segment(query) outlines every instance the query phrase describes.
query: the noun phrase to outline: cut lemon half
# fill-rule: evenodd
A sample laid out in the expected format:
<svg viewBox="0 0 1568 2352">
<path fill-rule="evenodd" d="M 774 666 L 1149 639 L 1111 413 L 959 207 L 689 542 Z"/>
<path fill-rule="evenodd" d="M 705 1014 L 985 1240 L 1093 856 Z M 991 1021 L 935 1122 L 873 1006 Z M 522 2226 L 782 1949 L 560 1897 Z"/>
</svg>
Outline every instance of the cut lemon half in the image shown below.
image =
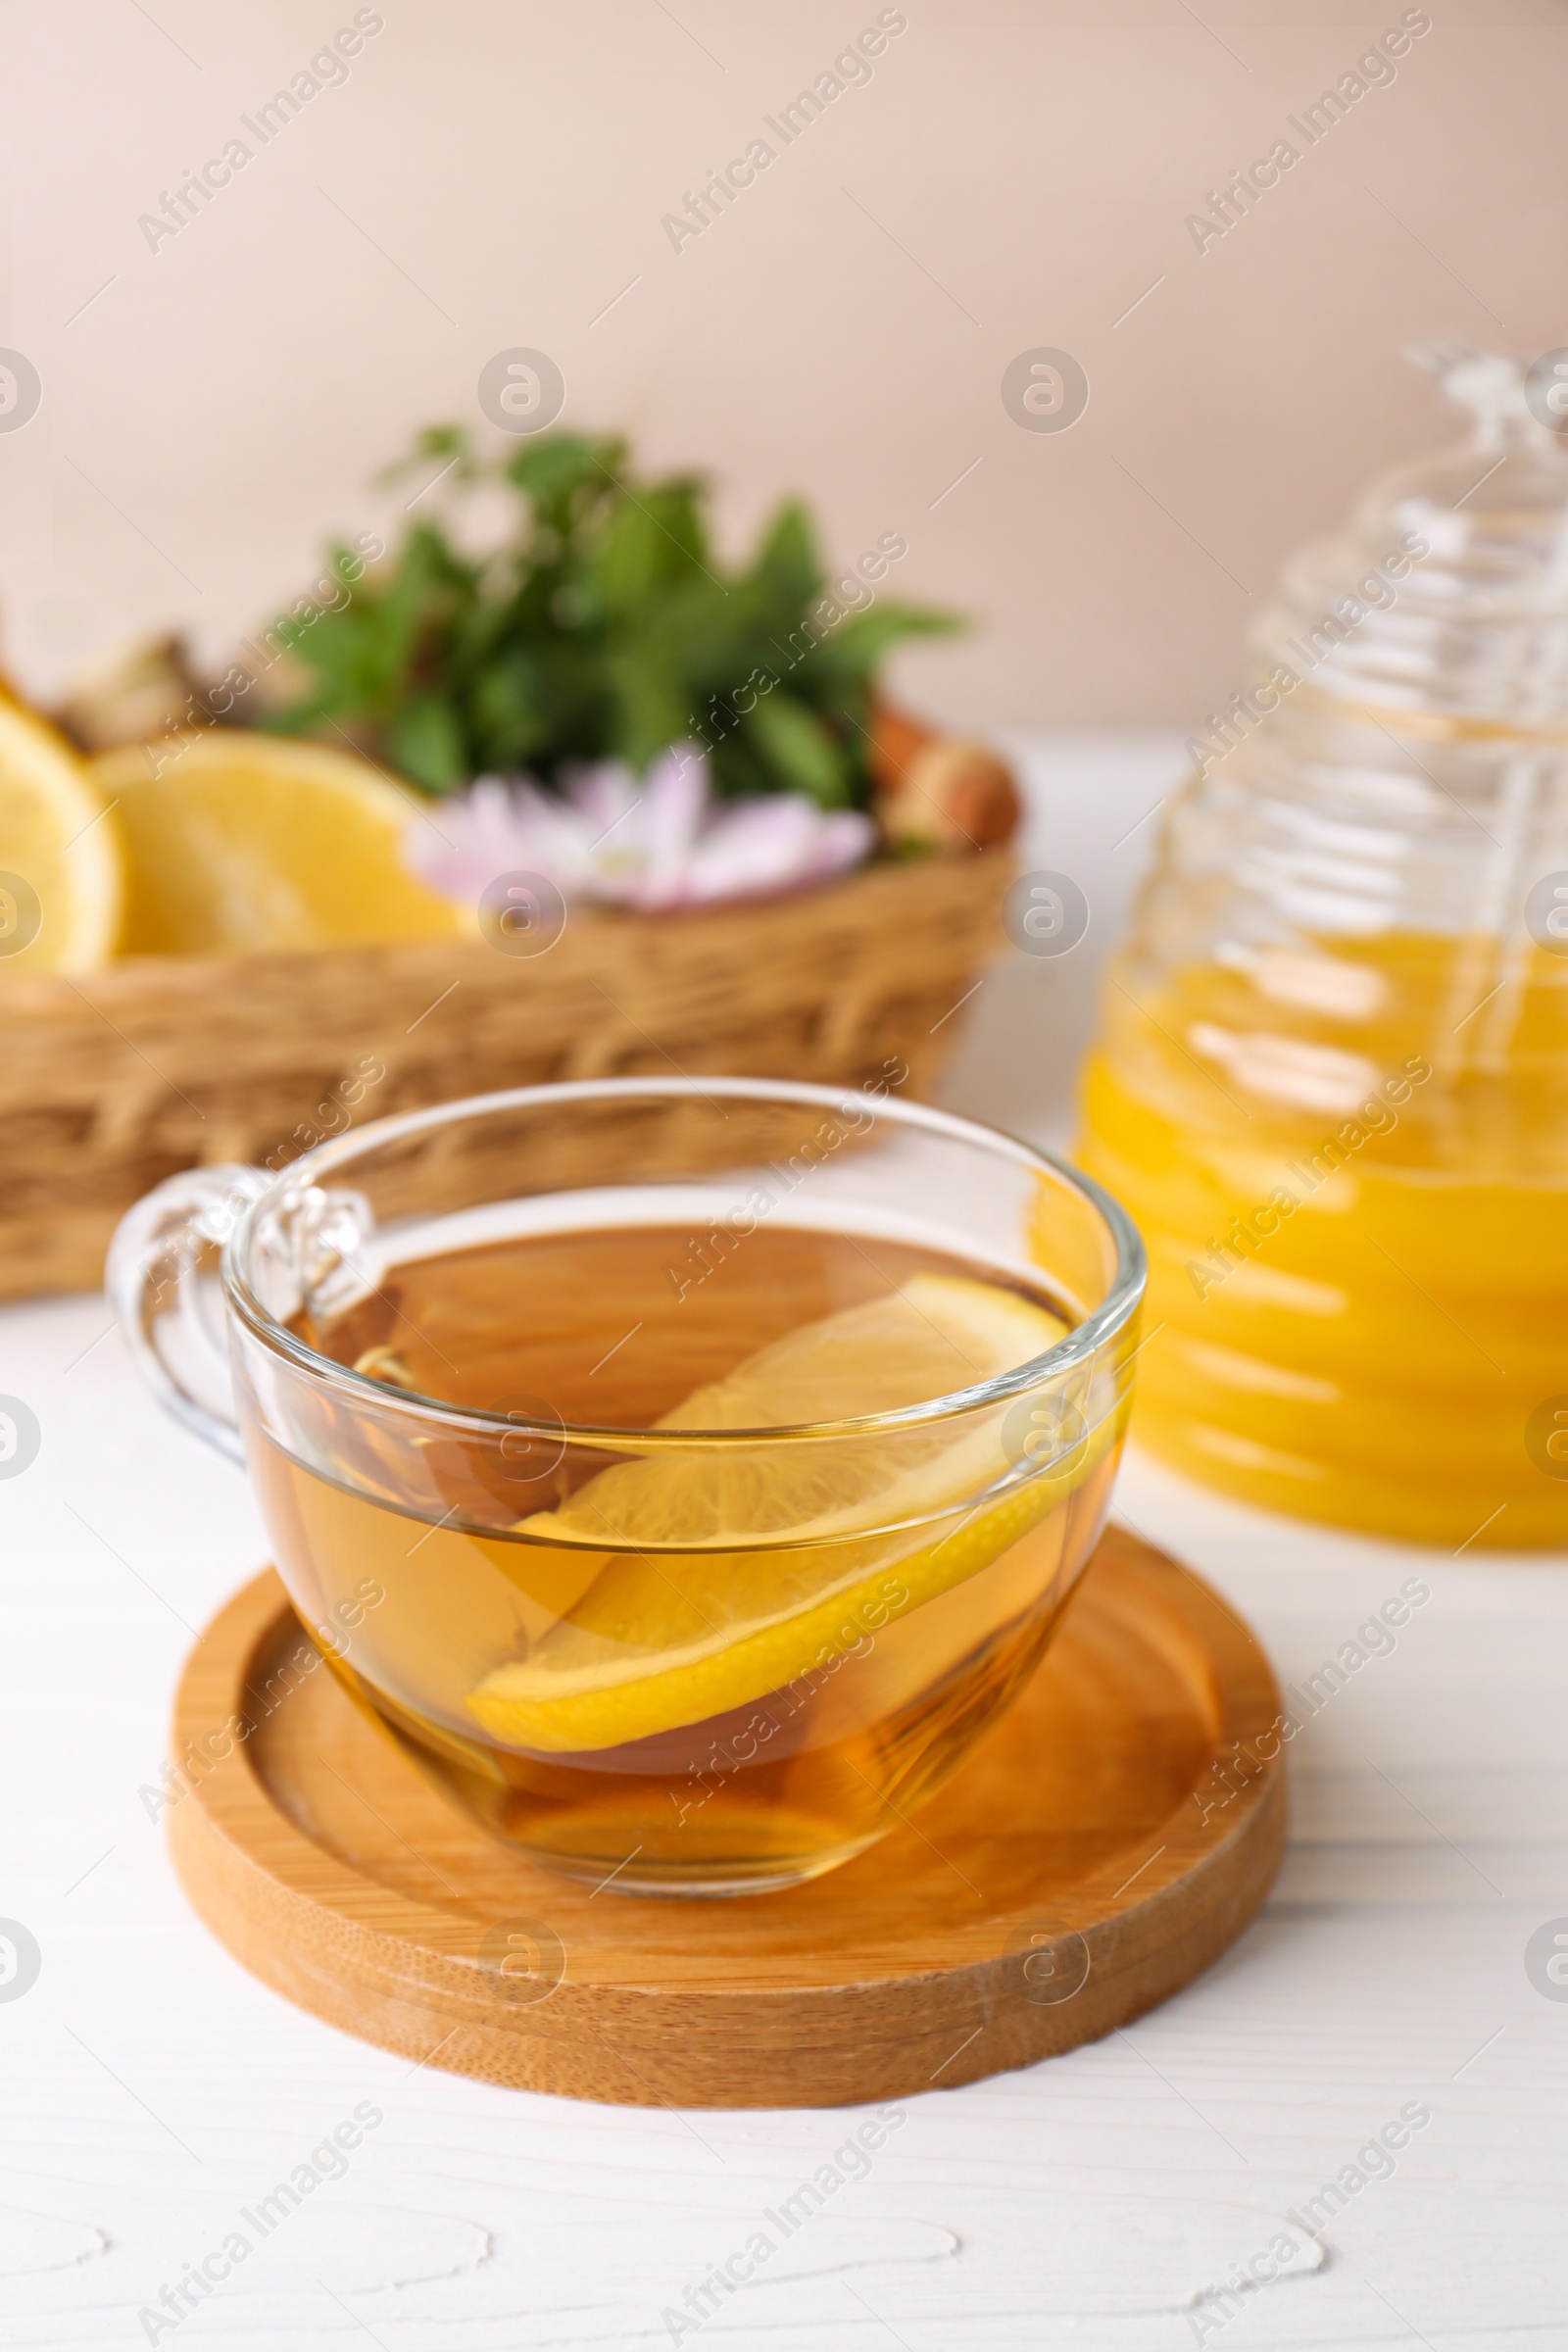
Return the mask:
<svg viewBox="0 0 1568 2352">
<path fill-rule="evenodd" d="M 99 789 L 117 804 L 126 861 L 126 903 L 121 946 L 124 954 L 217 955 L 457 936 L 466 927 L 462 912 L 419 883 L 402 863 L 401 844 L 420 808 L 414 796 L 366 760 L 320 746 L 233 729 L 218 728 L 102 754 L 92 764 Z"/>
<path fill-rule="evenodd" d="M 114 949 L 122 912 L 121 858 L 117 825 L 84 762 L 57 731 L 0 687 L 0 979 L 90 971 L 102 965 Z"/>
<path fill-rule="evenodd" d="M 834 1438 L 760 1437 L 756 1448 L 724 1446 L 617 1464 L 589 1482 L 559 1509 L 523 1520 L 518 1532 L 561 1544 L 613 1544 L 576 1603 L 522 1659 L 496 1668 L 467 1698 L 470 1711 L 497 1740 L 548 1751 L 601 1749 L 693 1723 L 765 1695 L 861 1643 L 869 1631 L 978 1572 L 1057 1503 L 1112 1443 L 1108 1433 L 966 1519 L 963 1506 L 1013 1468 L 1004 1451 L 997 1406 L 909 1429 Z M 667 1429 L 769 1431 L 887 1413 L 991 1379 L 1047 1351 L 1068 1329 L 1058 1316 L 1004 1288 L 957 1277 L 914 1275 L 891 1296 L 801 1327 L 690 1396 L 657 1425 Z"/>
</svg>

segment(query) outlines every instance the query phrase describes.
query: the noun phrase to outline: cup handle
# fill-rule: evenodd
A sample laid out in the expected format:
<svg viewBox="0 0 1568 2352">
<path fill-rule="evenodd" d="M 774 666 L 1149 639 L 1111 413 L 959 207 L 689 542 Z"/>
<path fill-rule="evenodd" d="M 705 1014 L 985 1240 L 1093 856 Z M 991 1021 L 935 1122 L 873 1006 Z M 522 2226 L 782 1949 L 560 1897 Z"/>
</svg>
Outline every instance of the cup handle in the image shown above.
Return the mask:
<svg viewBox="0 0 1568 2352">
<path fill-rule="evenodd" d="M 235 1463 L 245 1463 L 222 1331 L 222 1302 L 214 1278 L 217 1257 L 242 1213 L 274 1181 L 267 1171 L 237 1163 L 192 1169 L 164 1181 L 134 1205 L 116 1228 L 107 1258 L 105 1287 L 141 1377 L 167 1410 Z"/>
</svg>

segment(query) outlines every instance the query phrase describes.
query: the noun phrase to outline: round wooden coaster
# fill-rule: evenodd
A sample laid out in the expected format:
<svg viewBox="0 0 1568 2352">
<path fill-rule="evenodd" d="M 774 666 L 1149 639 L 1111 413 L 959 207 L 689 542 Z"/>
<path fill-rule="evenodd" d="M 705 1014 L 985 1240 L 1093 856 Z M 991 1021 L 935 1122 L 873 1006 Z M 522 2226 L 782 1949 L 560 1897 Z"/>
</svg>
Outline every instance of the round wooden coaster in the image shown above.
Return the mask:
<svg viewBox="0 0 1568 2352">
<path fill-rule="evenodd" d="M 1275 1679 L 1255 1639 L 1201 1579 L 1114 1527 L 1104 1537 L 1049 1655 L 1025 1692 L 946 1788 L 878 1845 L 838 1871 L 786 1892 L 723 1901 L 651 1900 L 591 1891 L 515 1859 L 461 1817 L 319 1664 L 272 1571 L 258 1576 L 217 1616 L 189 1657 L 178 1694 L 174 1734 L 188 1787 L 170 1814 L 174 1861 L 191 1902 L 220 1938 L 260 1979 L 319 2017 L 408 2057 L 509 2085 L 608 2101 L 717 2107 L 829 2105 L 890 2099 L 1021 2066 L 1104 2034 L 1188 1984 L 1237 1937 L 1260 1908 L 1283 1850 L 1287 1819 Z"/>
</svg>

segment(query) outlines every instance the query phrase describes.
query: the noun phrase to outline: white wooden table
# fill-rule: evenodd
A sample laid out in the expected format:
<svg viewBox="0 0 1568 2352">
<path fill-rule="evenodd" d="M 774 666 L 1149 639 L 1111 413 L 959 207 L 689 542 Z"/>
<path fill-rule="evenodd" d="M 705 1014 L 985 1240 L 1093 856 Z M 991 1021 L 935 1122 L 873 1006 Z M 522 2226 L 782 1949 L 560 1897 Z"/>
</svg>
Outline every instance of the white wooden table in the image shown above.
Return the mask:
<svg viewBox="0 0 1568 2352">
<path fill-rule="evenodd" d="M 1568 2352 L 1567 2004 L 1526 1976 L 1526 1943 L 1568 1909 L 1568 1575 L 1562 1562 L 1455 1559 L 1316 1533 L 1225 1505 L 1134 1459 L 1121 1483 L 1121 1515 L 1208 1573 L 1261 1632 L 1285 1680 L 1307 1676 L 1414 1574 L 1432 1595 L 1295 1741 L 1296 1844 L 1264 1917 L 1211 1975 L 1130 2031 L 1031 2071 L 911 2099 L 875 2158 L 697 2331 L 664 2317 L 851 2134 L 857 2114 L 623 2111 L 501 2091 L 367 2048 L 287 2006 L 234 1964 L 191 1917 L 139 1790 L 157 1782 L 172 1683 L 192 1632 L 265 1554 L 260 1523 L 241 1477 L 163 1419 L 136 1389 L 101 1299 L 81 1297 L 0 1312 L 0 1392 L 25 1399 L 43 1430 L 32 1468 L 0 1484 L 0 1562 L 6 1604 L 0 1911 L 37 1940 L 37 1982 L 0 2004 L 0 2344 L 34 2349 L 158 2344 L 305 2352 L 372 2340 L 391 2352 L 520 2352 L 520 2347 L 692 2344 L 752 2352 L 950 2352 L 1408 2345 Z M 949 1101 L 1047 1139 L 1058 1136 L 1098 951 L 1114 929 L 1151 828 L 1111 847 L 1165 786 L 1175 747 L 1103 741 L 1038 752 L 1030 862 L 1072 872 L 1095 908 L 1089 940 L 1067 959 L 1004 967 L 978 997 Z M 175 2327 L 159 2301 L 359 2107 L 381 2118 L 301 2205 Z M 1203 2300 L 1282 2233 L 1298 2244 L 1287 2275 L 1243 2296 Z M 1402 2110 L 1429 2115 L 1393 2156 L 1356 2157 Z M 1332 2216 L 1312 2238 L 1293 2217 L 1336 2180 Z"/>
</svg>

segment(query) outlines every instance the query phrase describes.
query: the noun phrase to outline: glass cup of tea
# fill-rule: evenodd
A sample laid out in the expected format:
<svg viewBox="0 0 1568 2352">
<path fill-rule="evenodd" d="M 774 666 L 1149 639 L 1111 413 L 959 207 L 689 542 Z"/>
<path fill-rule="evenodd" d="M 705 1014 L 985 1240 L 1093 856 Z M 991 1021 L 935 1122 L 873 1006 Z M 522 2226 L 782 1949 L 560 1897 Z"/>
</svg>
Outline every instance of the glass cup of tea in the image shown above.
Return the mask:
<svg viewBox="0 0 1568 2352">
<path fill-rule="evenodd" d="M 110 1253 L 110 1291 L 142 1372 L 172 1411 L 251 1471 L 289 1597 L 334 1674 L 470 1818 L 515 1853 L 597 1887 L 647 1894 L 730 1895 L 786 1886 L 840 1865 L 881 1838 L 950 1775 L 1016 1694 L 1042 1656 L 1102 1529 L 1129 1410 L 1145 1265 L 1136 1230 L 1091 1180 L 1023 1143 L 892 1095 L 895 1074 L 849 1090 L 741 1079 L 617 1079 L 530 1087 L 385 1119 L 313 1150 L 277 1173 L 230 1165 L 167 1181 L 124 1218 Z"/>
</svg>

